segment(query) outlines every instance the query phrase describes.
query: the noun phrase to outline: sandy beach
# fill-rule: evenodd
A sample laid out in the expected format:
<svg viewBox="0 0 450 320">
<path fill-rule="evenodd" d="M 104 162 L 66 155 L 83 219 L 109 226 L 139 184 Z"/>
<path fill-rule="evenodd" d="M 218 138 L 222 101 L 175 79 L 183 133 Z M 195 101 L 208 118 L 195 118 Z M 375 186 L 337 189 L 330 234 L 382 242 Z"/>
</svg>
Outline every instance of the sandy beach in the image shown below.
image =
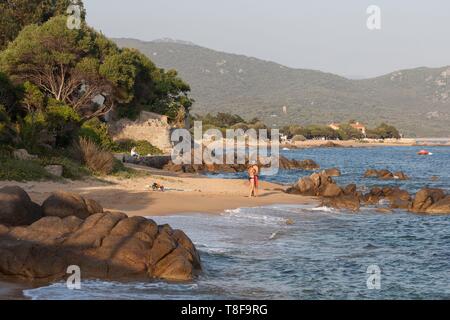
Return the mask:
<svg viewBox="0 0 450 320">
<path fill-rule="evenodd" d="M 86 197 L 98 201 L 106 210 L 124 212 L 131 216 L 154 216 L 197 213 L 217 214 L 229 209 L 234 209 L 242 207 L 251 207 L 266 206 L 274 204 L 303 204 L 315 202 L 314 198 L 288 194 L 284 193 L 286 186 L 261 181 L 260 188 L 260 194 L 258 198 L 248 198 L 248 184 L 247 180 L 231 179 L 218 179 L 205 177 L 200 175 L 182 174 L 177 174 L 160 170 L 130 165 L 134 168 L 147 171 L 149 176 L 142 178 L 138 178 L 123 180 L 110 177 L 99 179 L 90 179 L 82 181 L 50 182 L 28 182 L 24 183 L 3 181 L 0 182 L 0 188 L 9 185 L 19 186 L 29 193 L 32 200 L 40 204 L 53 192 L 59 190 L 78 193 Z M 166 192 L 152 191 L 149 186 L 155 182 L 164 185 Z"/>
</svg>

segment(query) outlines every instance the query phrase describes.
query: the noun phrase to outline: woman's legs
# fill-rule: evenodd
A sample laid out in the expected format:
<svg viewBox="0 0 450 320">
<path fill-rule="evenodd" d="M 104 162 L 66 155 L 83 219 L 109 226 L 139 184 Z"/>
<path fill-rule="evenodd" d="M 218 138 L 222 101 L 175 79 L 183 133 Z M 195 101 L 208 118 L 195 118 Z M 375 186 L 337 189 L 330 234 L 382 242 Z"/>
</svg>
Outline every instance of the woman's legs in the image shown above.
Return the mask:
<svg viewBox="0 0 450 320">
<path fill-rule="evenodd" d="M 255 192 L 255 182 L 254 178 L 250 178 L 249 180 L 250 184 L 250 193 L 249 198 L 253 197 L 253 196 Z"/>
</svg>

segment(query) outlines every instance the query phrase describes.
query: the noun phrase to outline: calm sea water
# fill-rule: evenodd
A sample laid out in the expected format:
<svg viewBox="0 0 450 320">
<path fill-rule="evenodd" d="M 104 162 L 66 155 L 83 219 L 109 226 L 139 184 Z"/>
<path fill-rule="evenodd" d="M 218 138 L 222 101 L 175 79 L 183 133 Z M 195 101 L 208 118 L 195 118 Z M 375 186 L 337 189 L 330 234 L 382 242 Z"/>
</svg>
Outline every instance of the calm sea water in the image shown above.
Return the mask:
<svg viewBox="0 0 450 320">
<path fill-rule="evenodd" d="M 227 211 L 218 216 L 192 215 L 153 218 L 159 223 L 170 223 L 173 227 L 183 229 L 193 240 L 200 252 L 205 272 L 191 284 L 170 284 L 165 282 L 127 283 L 96 281 L 86 281 L 82 283 L 82 290 L 70 291 L 61 283 L 26 291 L 26 295 L 35 299 L 385 299 L 450 299 L 450 216 L 420 216 L 398 211 L 393 214 L 379 214 L 365 207 L 359 215 L 310 206 L 276 205 L 262 208 L 243 208 Z M 399 147 L 348 149 L 319 149 L 297 150 L 282 152 L 289 158 L 303 159 L 312 158 L 324 168 L 339 167 L 344 174 L 336 180 L 341 184 L 355 182 L 361 187 L 396 185 L 413 192 L 424 186 L 443 188 L 450 192 L 450 148 L 429 148 L 434 154 L 428 157 L 420 157 L 415 154 L 420 148 Z M 361 178 L 366 168 L 401 170 L 410 175 L 411 181 L 381 181 Z M 375 265 L 381 269 L 381 290 L 369 290 L 367 286 L 367 267 Z M 264 179 L 288 184 L 295 182 L 299 177 L 311 173 L 300 171 L 282 172 L 275 176 Z M 294 225 L 286 225 L 286 219 L 294 220 Z M 431 176 L 438 176 L 440 180 L 432 181 Z"/>
</svg>

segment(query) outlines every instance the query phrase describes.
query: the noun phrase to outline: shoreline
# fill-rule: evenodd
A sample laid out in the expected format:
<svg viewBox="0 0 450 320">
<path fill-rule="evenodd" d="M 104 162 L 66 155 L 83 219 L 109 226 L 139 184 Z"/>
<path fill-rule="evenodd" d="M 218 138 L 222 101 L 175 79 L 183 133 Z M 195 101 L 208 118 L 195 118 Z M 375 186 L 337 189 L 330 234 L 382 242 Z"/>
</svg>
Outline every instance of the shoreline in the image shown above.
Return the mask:
<svg viewBox="0 0 450 320">
<path fill-rule="evenodd" d="M 104 207 L 105 211 L 120 211 L 132 216 L 140 216 L 149 217 L 199 213 L 204 214 L 219 214 L 225 211 L 245 207 L 258 207 L 279 204 L 315 204 L 317 200 L 313 197 L 309 197 L 287 194 L 283 191 L 288 187 L 278 184 L 261 181 L 260 186 L 260 193 L 258 198 L 248 198 L 248 181 L 243 179 L 228 179 L 210 178 L 206 176 L 180 173 L 180 174 L 142 166 L 126 164 L 128 167 L 145 171 L 149 176 L 125 180 L 112 177 L 75 181 L 56 182 L 52 181 L 32 182 L 18 182 L 0 181 L 0 188 L 7 186 L 18 186 L 24 189 L 30 196 L 32 200 L 41 205 L 46 198 L 54 191 L 64 191 L 77 193 L 83 196 L 97 201 Z M 150 187 L 154 182 L 164 185 L 166 192 L 152 191 Z"/>
<path fill-rule="evenodd" d="M 14 280 L 9 281 L 0 278 L 0 300 L 30 300 L 29 298 L 24 295 L 24 290 L 30 289 L 33 287 L 32 286 L 24 284 L 19 281 L 12 281 Z"/>
<path fill-rule="evenodd" d="M 18 186 L 22 188 L 28 193 L 32 200 L 40 204 L 54 191 L 64 191 L 78 193 L 83 196 L 97 201 L 103 206 L 105 211 L 120 211 L 125 213 L 129 216 L 142 216 L 148 218 L 156 216 L 168 216 L 197 214 L 218 215 L 226 211 L 244 207 L 261 207 L 275 205 L 287 205 L 291 204 L 306 205 L 319 204 L 315 198 L 283 193 L 287 186 L 261 181 L 260 186 L 260 198 L 248 198 L 248 181 L 239 179 L 221 179 L 189 174 L 179 174 L 151 168 L 126 164 L 133 168 L 146 171 L 150 176 L 126 180 L 109 177 L 102 180 L 92 178 L 81 181 L 72 181 L 56 182 L 52 181 L 32 182 L 20 182 L 0 181 L 0 188 L 7 186 Z M 14 279 L 0 278 L 0 300 L 28 300 L 23 291 L 37 286 Z M 154 182 L 162 183 L 168 190 L 163 192 L 153 191 L 148 187 Z"/>
<path fill-rule="evenodd" d="M 386 140 L 383 142 L 374 141 L 366 142 L 362 142 L 354 140 L 345 140 L 341 141 L 337 140 L 312 140 L 300 141 L 292 143 L 281 143 L 280 148 L 304 149 L 317 148 L 360 148 L 383 147 L 416 147 L 420 148 L 427 147 L 450 147 L 450 141 L 446 143 L 417 143 L 415 139 L 400 139 L 398 140 Z"/>
</svg>

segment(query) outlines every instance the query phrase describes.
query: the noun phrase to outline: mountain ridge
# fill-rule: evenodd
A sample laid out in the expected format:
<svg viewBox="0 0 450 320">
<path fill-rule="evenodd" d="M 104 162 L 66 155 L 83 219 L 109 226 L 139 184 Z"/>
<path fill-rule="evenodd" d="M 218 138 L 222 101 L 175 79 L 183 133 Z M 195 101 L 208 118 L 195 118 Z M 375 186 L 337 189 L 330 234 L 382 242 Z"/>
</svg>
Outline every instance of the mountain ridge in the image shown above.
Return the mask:
<svg viewBox="0 0 450 320">
<path fill-rule="evenodd" d="M 420 67 L 395 71 L 381 76 L 365 79 L 351 79 L 331 73 L 315 70 L 291 68 L 278 63 L 238 54 L 226 53 L 203 47 L 189 42 L 169 39 L 154 41 L 144 41 L 126 38 L 113 39 L 119 46 L 139 49 L 160 67 L 179 71 L 180 76 L 192 86 L 192 96 L 196 101 L 192 113 L 206 113 L 229 112 L 236 113 L 246 118 L 259 117 L 270 125 L 279 126 L 287 124 L 328 123 L 334 121 L 345 121 L 355 119 L 373 126 L 383 122 L 388 122 L 396 126 L 408 136 L 441 136 L 450 137 L 449 125 L 450 119 L 450 66 L 436 68 Z M 282 113 L 283 106 L 287 106 L 288 115 Z"/>
</svg>

